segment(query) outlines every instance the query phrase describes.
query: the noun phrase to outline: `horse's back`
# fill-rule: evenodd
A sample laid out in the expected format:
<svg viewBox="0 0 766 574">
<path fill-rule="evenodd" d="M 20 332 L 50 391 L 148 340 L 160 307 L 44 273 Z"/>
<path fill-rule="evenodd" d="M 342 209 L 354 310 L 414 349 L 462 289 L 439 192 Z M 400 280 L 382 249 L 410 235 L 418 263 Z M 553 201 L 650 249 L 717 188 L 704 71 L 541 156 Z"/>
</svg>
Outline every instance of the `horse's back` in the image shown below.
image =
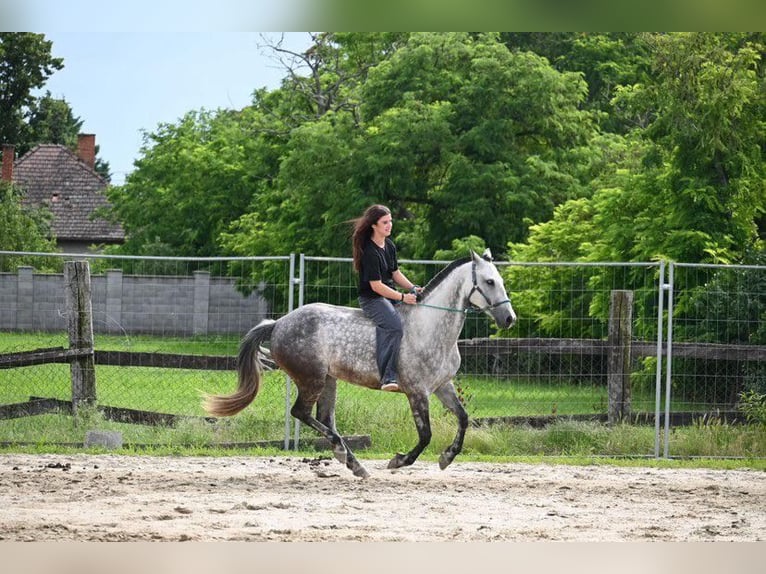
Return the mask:
<svg viewBox="0 0 766 574">
<path fill-rule="evenodd" d="M 342 371 L 346 377 L 350 371 L 360 370 L 367 371 L 374 365 L 375 331 L 374 324 L 364 316 L 360 309 L 323 303 L 312 303 L 300 307 L 279 319 L 275 324 L 271 339 L 271 354 L 280 366 L 288 371 L 292 369 L 324 371 L 329 373 Z"/>
</svg>

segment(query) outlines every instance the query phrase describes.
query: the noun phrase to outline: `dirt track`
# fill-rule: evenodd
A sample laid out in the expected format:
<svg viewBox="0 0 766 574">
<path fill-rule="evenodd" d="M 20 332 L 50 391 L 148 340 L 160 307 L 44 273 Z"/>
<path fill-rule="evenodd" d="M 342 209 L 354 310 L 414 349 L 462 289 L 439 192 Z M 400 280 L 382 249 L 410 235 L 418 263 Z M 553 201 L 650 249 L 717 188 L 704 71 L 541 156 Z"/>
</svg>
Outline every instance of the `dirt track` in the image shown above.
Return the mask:
<svg viewBox="0 0 766 574">
<path fill-rule="evenodd" d="M 432 462 L 417 462 L 413 467 L 393 472 L 385 469 L 386 460 L 362 461 L 373 476 L 361 481 L 334 460 L 287 458 L 228 457 L 224 458 L 61 455 L 0 455 L 0 539 L 14 541 L 267 540 L 290 541 L 497 541 L 565 540 L 570 541 L 766 541 L 766 473 L 758 471 L 723 471 L 509 464 L 455 463 L 443 472 Z"/>
</svg>

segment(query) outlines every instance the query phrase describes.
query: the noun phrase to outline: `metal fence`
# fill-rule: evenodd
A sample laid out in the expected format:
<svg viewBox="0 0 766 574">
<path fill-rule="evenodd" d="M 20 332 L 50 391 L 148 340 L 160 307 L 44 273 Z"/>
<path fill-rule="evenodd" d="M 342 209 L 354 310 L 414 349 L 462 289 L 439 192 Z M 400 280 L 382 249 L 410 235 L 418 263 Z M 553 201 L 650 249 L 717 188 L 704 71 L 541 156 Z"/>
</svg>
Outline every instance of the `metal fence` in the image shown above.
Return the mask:
<svg viewBox="0 0 766 574">
<path fill-rule="evenodd" d="M 228 393 L 237 386 L 232 360 L 242 335 L 262 318 L 278 318 L 297 306 L 316 301 L 356 306 L 357 279 L 349 259 L 302 256 L 235 258 L 143 258 L 85 255 L 75 257 L 89 262 L 92 275 L 98 411 L 73 419 L 65 406 L 73 401 L 68 362 L 36 362 L 27 353 L 68 347 L 62 286 L 64 261 L 75 258 L 71 255 L 0 253 L 0 350 L 0 443 L 69 443 L 83 428 L 72 430 L 73 420 L 85 426 L 107 422 L 123 432 L 126 443 L 183 445 L 275 442 L 287 447 L 306 436 L 288 415 L 294 392 L 289 378 L 279 372 L 270 372 L 254 405 L 236 417 L 210 424 L 200 408 L 200 393 Z M 485 316 L 469 315 L 459 342 L 463 361 L 456 381 L 461 399 L 475 422 L 537 427 L 563 420 L 609 422 L 614 412 L 609 380 L 615 347 L 609 331 L 614 292 L 629 292 L 629 361 L 625 369 L 624 421 L 654 430 L 635 445 L 633 455 L 672 456 L 676 450 L 672 432 L 677 425 L 703 420 L 737 421 L 738 399 L 745 390 L 766 391 L 763 343 L 766 338 L 766 268 L 751 266 L 711 266 L 664 263 L 538 263 L 498 262 L 519 319 L 512 331 L 499 333 Z M 345 434 L 365 434 L 371 429 L 343 426 L 347 421 L 365 420 L 365 425 L 411 424 L 404 406 L 401 421 L 377 421 L 378 395 L 345 384 L 339 387 L 338 428 Z M 401 260 L 402 269 L 414 281 L 424 285 L 448 262 Z"/>
</svg>

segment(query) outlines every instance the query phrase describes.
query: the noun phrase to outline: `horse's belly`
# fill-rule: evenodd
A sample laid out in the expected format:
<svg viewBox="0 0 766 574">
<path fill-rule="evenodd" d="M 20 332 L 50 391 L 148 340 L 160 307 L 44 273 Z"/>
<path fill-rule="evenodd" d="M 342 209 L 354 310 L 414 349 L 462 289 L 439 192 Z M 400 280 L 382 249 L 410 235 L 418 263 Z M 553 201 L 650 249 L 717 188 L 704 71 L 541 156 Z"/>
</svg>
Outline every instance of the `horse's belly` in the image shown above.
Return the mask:
<svg viewBox="0 0 766 574">
<path fill-rule="evenodd" d="M 457 347 L 450 349 L 431 348 L 428 354 L 415 354 L 403 348 L 400 354 L 400 373 L 402 377 L 427 383 L 432 390 L 454 377 L 460 367 L 461 359 Z"/>
<path fill-rule="evenodd" d="M 329 374 L 338 379 L 364 386 L 377 387 L 379 383 L 375 353 L 375 344 L 374 340 L 365 341 L 363 338 L 352 345 L 339 345 L 332 351 L 328 369 Z"/>
</svg>

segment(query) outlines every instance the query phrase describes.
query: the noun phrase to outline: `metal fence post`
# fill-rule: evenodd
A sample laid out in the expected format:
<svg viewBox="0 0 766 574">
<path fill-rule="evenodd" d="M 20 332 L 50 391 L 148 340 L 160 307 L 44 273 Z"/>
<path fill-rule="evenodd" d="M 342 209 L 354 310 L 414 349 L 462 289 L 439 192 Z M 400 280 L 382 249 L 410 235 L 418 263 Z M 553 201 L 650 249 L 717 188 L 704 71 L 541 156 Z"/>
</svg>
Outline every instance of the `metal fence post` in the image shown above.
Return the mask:
<svg viewBox="0 0 766 574">
<path fill-rule="evenodd" d="M 299 257 L 299 262 L 298 295 L 298 307 L 302 307 L 304 303 L 305 279 L 305 254 L 301 253 Z M 294 425 L 294 450 L 298 450 L 299 446 L 300 425 L 300 421 L 295 420 Z"/>
<path fill-rule="evenodd" d="M 665 283 L 665 262 L 663 259 L 660 263 L 658 294 L 657 336 L 656 361 L 655 398 L 655 458 L 659 458 L 660 454 L 660 420 L 661 412 L 662 362 L 663 326 L 663 312 L 664 294 L 667 287 Z"/>
<path fill-rule="evenodd" d="M 664 437 L 664 458 L 669 458 L 669 438 L 670 416 L 671 387 L 672 371 L 672 354 L 673 332 L 673 312 L 674 270 L 674 263 L 670 261 L 669 266 L 668 291 L 668 309 L 667 332 L 666 365 L 666 387 Z"/>
<path fill-rule="evenodd" d="M 292 382 L 290 376 L 285 373 L 285 384 L 286 388 L 285 397 L 285 423 L 284 446 L 284 450 L 289 450 L 290 446 L 291 424 L 292 417 L 290 413 L 292 398 Z M 295 254 L 291 252 L 289 262 L 288 295 L 288 313 L 292 311 L 294 306 L 294 285 L 296 281 L 294 276 L 295 270 Z"/>
</svg>

